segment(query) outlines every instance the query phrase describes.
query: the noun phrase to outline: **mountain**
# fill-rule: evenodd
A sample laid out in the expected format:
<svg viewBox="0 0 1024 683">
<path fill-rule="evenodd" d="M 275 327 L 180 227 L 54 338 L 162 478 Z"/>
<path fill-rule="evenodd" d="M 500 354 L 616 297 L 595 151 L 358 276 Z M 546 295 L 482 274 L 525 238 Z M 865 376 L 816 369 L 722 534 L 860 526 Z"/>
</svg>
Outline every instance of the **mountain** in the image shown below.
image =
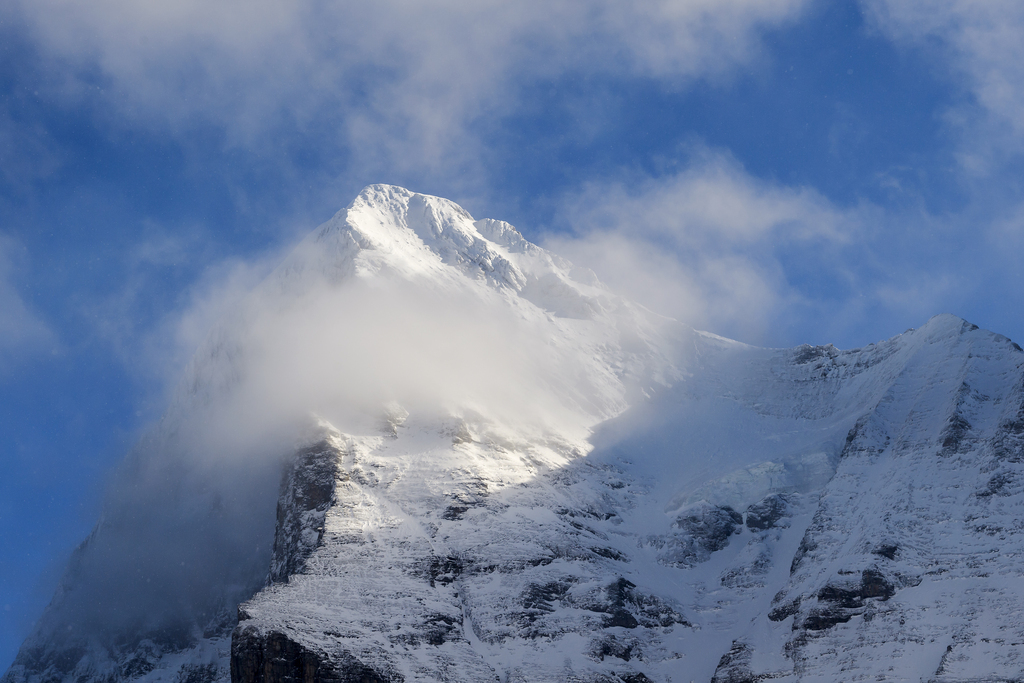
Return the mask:
<svg viewBox="0 0 1024 683">
<path fill-rule="evenodd" d="M 372 186 L 309 237 L 212 333 L 190 364 L 163 420 L 128 455 L 97 528 L 77 552 L 53 601 L 2 683 L 153 681 L 183 682 L 590 681 L 594 682 L 819 680 L 1010 681 L 1024 677 L 1024 585 L 1019 557 L 1024 547 L 1019 511 L 1024 492 L 1024 352 L 1009 340 L 946 314 L 890 340 L 846 352 L 830 346 L 760 349 L 687 328 L 619 298 L 587 272 L 531 244 L 505 222 L 473 218 L 454 203 L 388 186 Z"/>
</svg>

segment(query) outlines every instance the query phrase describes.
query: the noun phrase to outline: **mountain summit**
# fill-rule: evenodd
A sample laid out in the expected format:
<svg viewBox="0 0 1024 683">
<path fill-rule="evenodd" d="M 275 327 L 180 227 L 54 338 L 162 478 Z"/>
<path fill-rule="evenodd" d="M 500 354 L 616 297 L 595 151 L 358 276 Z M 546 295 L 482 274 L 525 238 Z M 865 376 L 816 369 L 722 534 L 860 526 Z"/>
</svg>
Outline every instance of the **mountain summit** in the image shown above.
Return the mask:
<svg viewBox="0 0 1024 683">
<path fill-rule="evenodd" d="M 945 314 L 888 341 L 845 352 L 831 346 L 760 349 L 692 330 L 646 311 L 607 290 L 589 273 L 531 244 L 506 222 L 474 219 L 448 200 L 373 185 L 310 236 L 213 332 L 190 364 L 163 421 L 130 453 L 97 528 L 75 555 L 57 595 L 2 683 L 154 681 L 205 682 L 590 681 L 594 682 L 816 680 L 1013 680 L 1024 671 L 1019 509 L 1024 492 L 1024 352 L 1007 339 Z"/>
</svg>

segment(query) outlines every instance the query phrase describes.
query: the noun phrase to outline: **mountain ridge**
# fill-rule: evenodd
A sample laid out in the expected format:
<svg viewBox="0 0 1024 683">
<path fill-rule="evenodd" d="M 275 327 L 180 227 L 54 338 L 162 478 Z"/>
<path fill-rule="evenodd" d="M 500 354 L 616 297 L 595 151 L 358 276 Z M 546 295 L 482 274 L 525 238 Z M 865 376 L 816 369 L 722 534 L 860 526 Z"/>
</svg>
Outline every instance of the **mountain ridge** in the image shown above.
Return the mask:
<svg viewBox="0 0 1024 683">
<path fill-rule="evenodd" d="M 531 244 L 505 222 L 475 219 L 453 202 L 376 184 L 307 237 L 198 351 L 161 425 L 137 446 L 98 528 L 79 552 L 54 601 L 2 683 L 168 681 L 179 683 L 311 681 L 591 681 L 605 683 L 686 680 L 1009 680 L 1021 674 L 1023 633 L 1014 616 L 1024 605 L 1013 560 L 1024 548 L 1012 510 L 1024 500 L 1024 355 L 1010 340 L 947 314 L 889 340 L 845 352 L 828 345 L 764 350 L 683 327 L 614 296 L 590 274 Z"/>
</svg>

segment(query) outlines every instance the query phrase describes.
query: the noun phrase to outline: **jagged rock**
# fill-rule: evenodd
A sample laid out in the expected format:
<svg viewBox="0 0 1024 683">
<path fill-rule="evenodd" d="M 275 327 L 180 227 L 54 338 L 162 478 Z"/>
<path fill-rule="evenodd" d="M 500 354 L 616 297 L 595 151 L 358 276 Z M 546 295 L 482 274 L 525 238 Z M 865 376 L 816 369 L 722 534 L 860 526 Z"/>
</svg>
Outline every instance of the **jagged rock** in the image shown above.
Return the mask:
<svg viewBox="0 0 1024 683">
<path fill-rule="evenodd" d="M 721 658 L 710 683 L 757 683 L 764 678 L 754 675 L 749 666 L 751 657 L 751 649 L 747 644 L 740 641 L 733 641 L 732 646 Z"/>
<path fill-rule="evenodd" d="M 662 561 L 673 566 L 684 567 L 707 561 L 712 553 L 724 548 L 733 534 L 738 532 L 743 523 L 743 517 L 729 506 L 717 506 L 701 501 L 688 509 L 673 522 L 672 527 L 678 531 L 669 539 L 661 556 Z"/>
<path fill-rule="evenodd" d="M 290 576 L 301 571 L 307 558 L 323 541 L 325 515 L 332 504 L 337 477 L 348 478 L 337 468 L 341 452 L 336 445 L 327 440 L 322 440 L 317 443 L 299 450 L 286 468 L 282 481 L 277 510 L 277 520 L 270 574 L 270 581 L 287 581 Z"/>
<path fill-rule="evenodd" d="M 748 507 L 745 514 L 745 522 L 747 527 L 753 531 L 763 531 L 771 528 L 787 515 L 788 506 L 785 496 L 778 494 L 771 494 L 760 501 Z"/>
<path fill-rule="evenodd" d="M 775 622 L 782 621 L 795 614 L 799 611 L 800 606 L 802 599 L 799 596 L 795 599 L 772 608 L 768 615 L 768 619 Z"/>
<path fill-rule="evenodd" d="M 884 543 L 872 550 L 872 554 L 891 560 L 895 559 L 899 549 L 897 544 Z"/>
<path fill-rule="evenodd" d="M 629 662 L 636 654 L 638 644 L 635 639 L 622 640 L 614 635 L 605 635 L 591 643 L 590 655 L 598 661 L 603 661 L 607 657 L 612 657 Z"/>
<path fill-rule="evenodd" d="M 231 655 L 231 683 L 400 683 L 405 678 L 395 672 L 383 673 L 366 666 L 351 656 L 342 655 L 335 660 L 323 653 L 300 644 L 286 634 L 275 631 L 264 633 L 251 626 L 240 626 L 232 638 Z"/>
</svg>

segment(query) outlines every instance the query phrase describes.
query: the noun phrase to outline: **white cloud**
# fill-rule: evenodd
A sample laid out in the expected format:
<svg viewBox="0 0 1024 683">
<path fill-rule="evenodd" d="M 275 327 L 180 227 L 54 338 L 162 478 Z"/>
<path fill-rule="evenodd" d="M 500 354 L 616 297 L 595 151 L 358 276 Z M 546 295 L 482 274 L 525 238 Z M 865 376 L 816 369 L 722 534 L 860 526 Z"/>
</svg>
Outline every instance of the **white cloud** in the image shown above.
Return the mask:
<svg viewBox="0 0 1024 683">
<path fill-rule="evenodd" d="M 605 282 L 653 309 L 703 329 L 758 342 L 769 329 L 778 329 L 778 319 L 809 298 L 787 280 L 782 258 L 799 250 L 811 251 L 816 258 L 830 260 L 832 277 L 845 277 L 838 250 L 849 242 L 864 238 L 865 209 L 841 210 L 810 188 L 792 188 L 757 180 L 726 155 L 705 151 L 689 167 L 663 178 L 593 184 L 564 202 L 562 221 L 573 229 L 573 236 L 549 235 L 545 243 L 551 249 L 594 269 Z"/>
<path fill-rule="evenodd" d="M 52 86 L 62 97 L 92 97 L 99 88 L 113 88 L 122 114 L 177 127 L 197 118 L 226 126 L 235 143 L 250 144 L 274 125 L 313 126 L 325 113 L 355 157 L 351 166 L 370 174 L 383 168 L 423 167 L 441 170 L 477 164 L 470 124 L 484 114 L 504 115 L 517 108 L 517 86 L 569 73 L 625 73 L 681 84 L 695 78 L 722 77 L 757 54 L 759 31 L 793 20 L 809 0 L 644 0 L 628 3 L 611 0 L 526 0 L 519 2 L 448 0 L 382 0 L 374 3 L 256 0 L 228 0 L 167 2 L 130 0 L 23 0 L 14 4 L 28 31 L 56 67 Z M 80 76 L 68 79 L 68 64 Z"/>
<path fill-rule="evenodd" d="M 27 305 L 15 284 L 14 278 L 18 263 L 18 245 L 10 239 L 0 234 L 0 371 L 7 371 L 20 360 L 35 354 L 45 347 L 50 346 L 54 343 L 53 333 L 42 319 Z"/>
<path fill-rule="evenodd" d="M 208 232 L 201 226 L 179 225 L 169 227 L 146 221 L 140 228 L 140 240 L 124 249 L 125 273 L 121 286 L 106 296 L 93 300 L 84 310 L 86 319 L 96 333 L 122 361 L 137 380 L 156 383 L 153 389 L 161 394 L 146 397 L 145 403 L 161 407 L 165 401 L 166 384 L 175 380 L 212 327 L 238 307 L 248 294 L 282 260 L 281 245 L 247 258 L 219 256 L 210 244 Z M 154 319 L 153 301 L 169 279 L 187 264 L 189 268 L 199 266 L 199 273 L 179 292 L 165 292 L 173 295 Z"/>
<path fill-rule="evenodd" d="M 968 127 L 969 136 L 961 160 L 968 170 L 983 171 L 989 168 L 991 157 L 1005 153 L 1008 142 L 1014 153 L 1019 153 L 1024 145 L 1024 4 L 1013 0 L 924 0 L 913 2 L 898 0 L 862 0 L 868 15 L 882 32 L 893 40 L 920 46 L 939 47 L 964 91 L 970 95 L 974 104 L 949 112 L 949 119 L 953 124 Z"/>
<path fill-rule="evenodd" d="M 690 163 L 677 172 L 660 177 L 636 177 L 589 184 L 582 192 L 563 198 L 559 224 L 569 232 L 548 233 L 543 245 L 579 264 L 592 268 L 608 286 L 659 312 L 699 328 L 755 344 L 785 346 L 811 342 L 855 346 L 886 338 L 942 312 L 980 316 L 992 290 L 1014 291 L 1017 269 L 1010 246 L 1020 242 L 1021 214 L 1008 214 L 997 237 L 988 240 L 970 216 L 938 216 L 911 209 L 894 213 L 866 203 L 840 207 L 811 188 L 788 186 L 755 178 L 727 154 L 700 149 Z"/>
</svg>

